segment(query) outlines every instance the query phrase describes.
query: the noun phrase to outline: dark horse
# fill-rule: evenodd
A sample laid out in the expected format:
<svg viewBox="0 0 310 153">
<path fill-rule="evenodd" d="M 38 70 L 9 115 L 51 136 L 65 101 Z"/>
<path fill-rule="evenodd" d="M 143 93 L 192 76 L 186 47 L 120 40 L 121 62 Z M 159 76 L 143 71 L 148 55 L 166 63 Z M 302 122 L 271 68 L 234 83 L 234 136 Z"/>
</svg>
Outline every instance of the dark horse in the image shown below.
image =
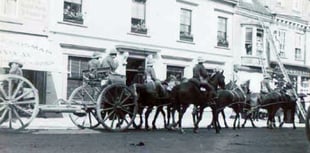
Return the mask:
<svg viewBox="0 0 310 153">
<path fill-rule="evenodd" d="M 163 116 L 165 128 L 166 126 L 166 116 L 163 107 L 170 104 L 169 94 L 167 90 L 166 89 L 164 84 L 162 84 L 162 87 L 158 86 L 156 86 L 156 88 L 154 92 L 152 92 L 148 91 L 146 84 L 136 83 L 132 86 L 134 87 L 138 97 L 138 113 L 140 116 L 140 120 L 139 124 L 134 123 L 135 128 L 141 128 L 143 121 L 142 117 L 144 109 L 146 108 L 146 110 L 144 114 L 145 116 L 144 121 L 145 119 L 145 129 L 149 129 L 148 120 L 149 116 L 152 111 L 154 107 L 157 107 L 155 116 L 152 123 L 153 129 L 156 129 L 156 120 L 160 112 Z"/>
<path fill-rule="evenodd" d="M 280 124 L 280 128 L 282 126 L 284 122 L 293 122 L 293 126 L 294 130 L 296 128 L 294 122 L 294 115 L 296 111 L 296 97 L 295 99 L 293 95 L 288 95 L 287 92 L 293 90 L 290 86 L 287 86 L 283 88 L 277 88 L 274 90 L 266 94 L 258 93 L 254 93 L 252 92 L 248 89 L 246 90 L 247 94 L 247 99 L 248 107 L 250 104 L 251 108 L 251 109 L 254 114 L 257 114 L 259 109 L 262 108 L 262 109 L 266 109 L 268 114 L 267 124 L 267 128 L 274 128 L 275 126 L 275 118 L 274 120 L 277 111 L 281 108 L 283 109 L 284 115 L 284 120 L 285 121 Z M 244 126 L 247 120 L 247 117 L 246 117 L 242 126 Z M 290 115 L 292 116 L 291 120 L 290 121 L 288 117 Z"/>
<path fill-rule="evenodd" d="M 198 126 L 200 121 L 201 121 L 204 108 L 208 106 L 212 106 L 216 93 L 215 89 L 213 88 L 212 83 L 222 86 L 225 86 L 225 81 L 224 83 L 225 78 L 222 73 L 218 72 L 211 78 L 210 77 L 209 83 L 205 83 L 201 84 L 196 80 L 192 79 L 186 82 L 184 82 L 174 87 L 171 94 L 171 101 L 172 105 L 171 106 L 173 109 L 172 113 L 174 113 L 174 110 L 177 110 L 179 115 L 178 125 L 182 133 L 184 132 L 182 128 L 182 119 L 188 107 L 189 107 L 192 103 L 196 109 L 197 107 L 197 111 L 194 112 L 196 113 L 192 113 L 194 128 L 194 130 L 195 134 L 198 130 Z M 201 91 L 200 88 L 202 87 L 206 89 L 206 91 Z M 216 131 L 218 134 L 218 129 L 216 126 Z"/>
</svg>

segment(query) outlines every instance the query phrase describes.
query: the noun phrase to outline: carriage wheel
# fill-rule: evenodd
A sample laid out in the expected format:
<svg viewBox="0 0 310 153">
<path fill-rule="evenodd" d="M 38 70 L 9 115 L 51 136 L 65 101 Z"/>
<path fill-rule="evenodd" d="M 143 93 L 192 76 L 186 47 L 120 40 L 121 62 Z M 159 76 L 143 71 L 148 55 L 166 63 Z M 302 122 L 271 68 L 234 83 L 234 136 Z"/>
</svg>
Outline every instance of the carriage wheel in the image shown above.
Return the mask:
<svg viewBox="0 0 310 153">
<path fill-rule="evenodd" d="M 138 106 L 136 97 L 134 93 L 131 89 L 126 86 L 122 84 L 111 84 L 113 85 L 109 85 L 103 89 L 98 98 L 97 103 L 97 115 L 99 119 L 99 120 L 105 128 L 111 131 L 123 131 L 129 128 L 132 124 L 134 120 L 137 113 L 137 110 Z"/>
<path fill-rule="evenodd" d="M 39 111 L 39 101 L 38 90 L 34 87 L 30 81 L 20 76 L 14 75 L 0 75 L 0 127 L 3 129 L 15 130 L 19 130 L 23 129 L 29 125 L 31 121 L 35 118 Z"/>
<path fill-rule="evenodd" d="M 310 140 L 310 105 L 308 108 L 306 119 L 306 123 L 305 121 L 306 127 L 305 125 L 306 129 L 306 134 L 309 142 Z"/>
<path fill-rule="evenodd" d="M 92 87 L 88 85 L 84 85 L 75 89 L 72 93 L 69 98 L 69 104 L 72 106 L 77 106 L 81 108 L 81 110 L 80 111 L 69 114 L 69 117 L 74 124 L 78 127 L 82 129 L 87 128 L 93 129 L 100 125 L 100 124 L 97 117 L 96 109 L 96 98 L 100 91 L 100 89 L 96 87 Z"/>
</svg>

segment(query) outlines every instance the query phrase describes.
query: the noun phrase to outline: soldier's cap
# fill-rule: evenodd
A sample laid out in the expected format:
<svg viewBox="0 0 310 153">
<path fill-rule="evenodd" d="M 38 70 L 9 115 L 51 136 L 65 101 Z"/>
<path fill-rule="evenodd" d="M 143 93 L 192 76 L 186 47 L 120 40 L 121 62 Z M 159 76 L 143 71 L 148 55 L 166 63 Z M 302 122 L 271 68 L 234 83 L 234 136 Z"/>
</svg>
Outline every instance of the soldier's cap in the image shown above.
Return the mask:
<svg viewBox="0 0 310 153">
<path fill-rule="evenodd" d="M 109 55 L 117 55 L 117 53 L 116 49 L 111 49 Z"/>
<path fill-rule="evenodd" d="M 202 57 L 198 57 L 197 61 L 199 62 L 197 63 L 203 63 L 205 61 Z"/>
<path fill-rule="evenodd" d="M 101 56 L 101 54 L 97 52 L 94 52 L 92 56 L 93 59 L 100 58 Z"/>
<path fill-rule="evenodd" d="M 13 63 L 14 63 L 18 64 L 21 69 L 23 66 L 22 62 L 20 60 L 14 59 L 15 60 L 11 60 L 8 64 L 10 68 Z"/>
</svg>

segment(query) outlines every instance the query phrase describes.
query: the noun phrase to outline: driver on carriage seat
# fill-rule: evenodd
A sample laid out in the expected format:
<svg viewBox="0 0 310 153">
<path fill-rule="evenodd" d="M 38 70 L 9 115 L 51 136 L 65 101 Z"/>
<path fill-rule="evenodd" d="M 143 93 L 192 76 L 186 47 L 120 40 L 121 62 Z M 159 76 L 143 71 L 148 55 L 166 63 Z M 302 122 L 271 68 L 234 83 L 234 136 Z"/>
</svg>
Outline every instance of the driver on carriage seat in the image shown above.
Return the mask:
<svg viewBox="0 0 310 153">
<path fill-rule="evenodd" d="M 102 63 L 102 67 L 105 68 L 109 68 L 111 73 L 114 73 L 117 68 L 119 65 L 116 59 L 117 55 L 117 53 L 116 49 L 111 49 L 109 55 L 103 59 Z"/>
<path fill-rule="evenodd" d="M 271 76 L 268 74 L 264 74 L 264 78 L 261 82 L 261 92 L 262 94 L 266 94 L 272 91 L 271 86 L 270 88 L 271 80 Z"/>
<path fill-rule="evenodd" d="M 98 68 L 100 68 L 101 64 L 99 59 L 101 58 L 101 57 L 100 53 L 96 52 L 94 52 L 92 56 L 92 58 L 88 63 L 89 77 L 93 79 L 96 78 L 96 73 Z"/>
</svg>

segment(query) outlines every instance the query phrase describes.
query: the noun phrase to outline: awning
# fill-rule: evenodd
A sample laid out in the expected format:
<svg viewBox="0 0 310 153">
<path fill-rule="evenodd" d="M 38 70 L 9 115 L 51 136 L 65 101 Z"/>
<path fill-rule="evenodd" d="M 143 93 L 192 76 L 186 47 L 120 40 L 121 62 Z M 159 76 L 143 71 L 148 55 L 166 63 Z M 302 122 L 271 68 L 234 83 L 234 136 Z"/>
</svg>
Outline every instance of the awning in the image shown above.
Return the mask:
<svg viewBox="0 0 310 153">
<path fill-rule="evenodd" d="M 24 64 L 23 69 L 42 71 L 59 71 L 59 61 L 61 61 L 61 55 L 57 56 L 58 51 L 54 50 L 50 50 L 49 44 L 47 36 L 28 35 L 22 34 L 0 32 L 0 67 L 8 67 L 8 62 L 14 59 L 20 60 Z"/>
</svg>

